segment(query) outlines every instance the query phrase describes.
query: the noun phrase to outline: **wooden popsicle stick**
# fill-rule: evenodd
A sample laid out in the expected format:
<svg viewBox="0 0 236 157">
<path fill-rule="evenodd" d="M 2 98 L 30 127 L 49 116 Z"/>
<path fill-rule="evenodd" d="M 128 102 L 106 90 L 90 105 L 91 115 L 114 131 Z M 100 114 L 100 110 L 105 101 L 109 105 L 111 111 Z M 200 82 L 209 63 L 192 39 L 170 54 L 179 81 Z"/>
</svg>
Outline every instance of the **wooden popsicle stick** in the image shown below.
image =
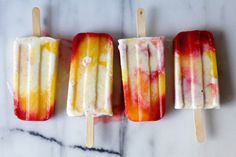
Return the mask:
<svg viewBox="0 0 236 157">
<path fill-rule="evenodd" d="M 32 11 L 32 32 L 33 36 L 40 36 L 41 35 L 40 24 L 40 9 L 36 7 L 34 7 Z"/>
<path fill-rule="evenodd" d="M 194 109 L 194 121 L 195 131 L 196 139 L 198 143 L 203 143 L 204 141 L 204 137 L 205 139 L 204 134 L 204 129 L 202 119 L 201 109 Z"/>
<path fill-rule="evenodd" d="M 94 117 L 91 115 L 87 115 L 86 118 L 86 147 L 91 148 L 93 147 L 94 141 Z"/>
<path fill-rule="evenodd" d="M 137 37 L 145 37 L 146 35 L 145 24 L 144 9 L 140 8 L 138 8 L 136 14 L 136 25 L 137 33 Z"/>
</svg>

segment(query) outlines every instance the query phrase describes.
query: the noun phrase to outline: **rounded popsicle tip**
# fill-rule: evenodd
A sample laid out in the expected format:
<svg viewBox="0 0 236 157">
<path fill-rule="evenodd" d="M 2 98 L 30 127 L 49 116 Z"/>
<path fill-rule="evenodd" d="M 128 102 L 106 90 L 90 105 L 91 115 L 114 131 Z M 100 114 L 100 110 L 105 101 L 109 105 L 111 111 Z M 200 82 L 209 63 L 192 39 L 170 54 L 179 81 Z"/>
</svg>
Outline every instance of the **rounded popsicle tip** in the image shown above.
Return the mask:
<svg viewBox="0 0 236 157">
<path fill-rule="evenodd" d="M 199 144 L 204 143 L 204 136 L 197 136 L 196 139 Z"/>
<path fill-rule="evenodd" d="M 34 13 L 35 11 L 38 12 L 41 10 L 37 7 L 34 7 L 33 10 Z"/>
<path fill-rule="evenodd" d="M 137 10 L 137 14 L 141 15 L 144 14 L 144 9 L 142 8 L 138 8 Z"/>
<path fill-rule="evenodd" d="M 92 148 L 93 147 L 93 143 L 89 142 L 91 143 L 86 143 L 86 147 L 88 148 Z"/>
</svg>

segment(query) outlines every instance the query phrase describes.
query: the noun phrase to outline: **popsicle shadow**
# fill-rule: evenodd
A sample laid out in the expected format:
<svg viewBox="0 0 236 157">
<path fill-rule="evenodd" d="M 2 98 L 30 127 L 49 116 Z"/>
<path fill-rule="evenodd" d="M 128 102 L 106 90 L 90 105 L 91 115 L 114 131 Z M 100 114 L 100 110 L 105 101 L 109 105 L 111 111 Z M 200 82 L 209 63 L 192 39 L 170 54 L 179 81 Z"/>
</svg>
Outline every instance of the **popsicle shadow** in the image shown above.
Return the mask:
<svg viewBox="0 0 236 157">
<path fill-rule="evenodd" d="M 234 91 L 232 83 L 233 79 L 231 75 L 231 73 L 233 70 L 231 67 L 228 56 L 227 43 L 225 39 L 224 32 L 215 30 L 212 31 L 212 32 L 214 36 L 217 54 L 217 61 L 218 69 L 219 81 L 220 97 L 220 101 L 221 107 L 223 107 L 234 99 Z M 213 110 L 206 110 L 205 113 L 206 124 L 207 132 L 209 137 L 214 137 L 217 133 L 217 129 L 215 129 L 216 122 L 215 119 L 215 111 Z"/>
<path fill-rule="evenodd" d="M 56 109 L 56 116 L 57 116 L 61 113 L 66 111 L 67 94 L 68 90 L 69 74 L 70 69 L 71 53 L 71 41 L 66 39 L 60 39 L 60 52 L 59 56 L 58 75 L 57 82 L 57 86 Z"/>
<path fill-rule="evenodd" d="M 124 113 L 123 115 L 124 109 L 124 101 L 123 94 L 122 81 L 121 72 L 120 57 L 118 48 L 118 44 L 117 40 L 121 38 L 121 33 L 111 32 L 107 32 L 112 35 L 113 39 L 114 47 L 114 53 L 113 62 L 114 60 L 113 67 L 113 85 L 112 104 L 113 116 L 106 116 L 96 117 L 95 119 L 95 123 L 103 123 L 98 126 L 97 127 L 101 129 L 101 134 L 99 135 L 99 139 L 103 139 L 101 140 L 105 143 L 110 143 L 116 138 L 107 138 L 109 134 L 109 137 L 113 137 L 114 135 L 111 126 L 110 128 L 111 123 L 116 121 L 121 123 L 121 125 L 122 125 L 124 117 Z M 121 127 L 120 129 L 122 133 L 124 131 L 123 127 Z M 96 32 L 104 32 L 100 30 Z"/>
<path fill-rule="evenodd" d="M 114 58 L 113 75 L 114 73 L 113 80 L 113 93 L 112 98 L 113 106 L 113 114 L 114 114 L 121 117 L 123 115 L 124 107 L 123 89 L 122 82 L 121 68 L 120 61 L 120 54 L 119 54 L 117 38 L 116 38 L 112 40 L 114 40 Z M 121 119 L 122 118 L 118 119 L 121 120 Z"/>
<path fill-rule="evenodd" d="M 224 32 L 220 31 L 213 31 L 213 32 L 215 39 L 216 48 L 217 54 L 217 59 L 218 71 L 219 79 L 220 97 L 220 101 L 221 105 L 225 105 L 230 103 L 227 102 L 231 102 L 234 98 L 235 92 L 233 88 L 233 79 L 231 75 L 231 74 L 233 70 L 230 62 L 229 61 L 228 53 L 227 44 L 224 34 Z"/>
<path fill-rule="evenodd" d="M 42 21 L 43 25 L 44 25 L 46 26 L 44 32 L 42 33 L 46 36 L 49 36 L 49 32 L 51 36 L 52 34 L 53 36 L 53 25 L 52 27 L 53 22 L 51 21 L 53 21 L 52 14 L 52 9 L 51 5 L 50 5 L 46 7 L 44 12 L 44 10 L 41 11 L 41 15 L 43 13 L 45 13 L 47 18 L 43 18 Z"/>
<path fill-rule="evenodd" d="M 57 37 L 55 37 L 54 30 L 56 30 L 56 28 L 52 26 L 54 17 L 53 19 L 52 5 L 48 5 L 45 9 L 45 12 L 43 9 L 42 13 L 45 13 L 47 18 L 43 18 L 42 21 L 45 26 L 46 26 L 42 33 L 43 33 L 44 36 L 51 36 L 56 38 L 60 40 L 59 49 L 58 69 L 57 81 L 56 86 L 56 100 L 55 113 L 55 117 L 57 117 L 64 112 L 65 114 L 66 110 L 67 94 L 68 90 L 69 74 L 70 69 L 71 53 L 71 41 L 72 37 L 68 36 L 63 36 L 63 38 L 62 38 L 56 34 Z"/>
<path fill-rule="evenodd" d="M 166 75 L 166 114 L 168 114 L 173 111 L 174 111 L 174 61 L 173 54 L 172 43 L 172 39 L 175 38 L 171 36 L 167 36 L 166 38 L 165 36 L 165 57 Z"/>
<path fill-rule="evenodd" d="M 146 10 L 147 14 L 146 12 L 147 15 L 145 15 L 146 19 L 145 17 L 146 23 L 145 21 L 146 27 L 146 32 L 147 36 L 157 36 L 157 34 L 161 34 L 157 31 L 159 30 L 157 25 L 158 23 L 158 8 L 152 7 L 154 8 L 149 9 L 151 10 Z"/>
</svg>

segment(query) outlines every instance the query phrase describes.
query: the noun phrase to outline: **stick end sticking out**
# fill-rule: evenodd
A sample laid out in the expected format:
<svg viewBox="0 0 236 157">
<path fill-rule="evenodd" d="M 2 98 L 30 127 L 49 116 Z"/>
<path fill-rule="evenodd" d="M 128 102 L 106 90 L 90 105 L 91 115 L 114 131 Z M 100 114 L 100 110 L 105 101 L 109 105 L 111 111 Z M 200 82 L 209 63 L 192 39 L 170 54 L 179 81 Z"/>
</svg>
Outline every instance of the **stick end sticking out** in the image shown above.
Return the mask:
<svg viewBox="0 0 236 157">
<path fill-rule="evenodd" d="M 38 7 L 34 7 L 32 11 L 32 32 L 33 36 L 39 36 L 41 35 L 40 22 L 40 9 Z"/>
<path fill-rule="evenodd" d="M 136 23 L 137 33 L 137 37 L 145 37 L 146 35 L 145 24 L 144 9 L 140 8 L 138 8 L 136 14 L 137 18 L 136 16 Z"/>
<path fill-rule="evenodd" d="M 91 148 L 93 147 L 94 143 L 94 117 L 91 115 L 87 115 L 86 118 L 86 147 Z"/>
<path fill-rule="evenodd" d="M 195 129 L 196 139 L 198 143 L 203 143 L 205 139 L 204 133 L 204 129 L 202 119 L 201 109 L 195 109 L 194 112 L 194 121 Z"/>
</svg>

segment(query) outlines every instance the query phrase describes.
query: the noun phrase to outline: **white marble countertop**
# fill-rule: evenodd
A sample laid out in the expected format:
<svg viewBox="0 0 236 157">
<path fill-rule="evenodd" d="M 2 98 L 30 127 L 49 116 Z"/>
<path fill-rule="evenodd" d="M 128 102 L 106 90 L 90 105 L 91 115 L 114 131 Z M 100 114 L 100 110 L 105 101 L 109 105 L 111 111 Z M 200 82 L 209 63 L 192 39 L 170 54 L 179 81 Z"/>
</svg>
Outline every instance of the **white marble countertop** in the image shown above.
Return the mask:
<svg viewBox="0 0 236 157">
<path fill-rule="evenodd" d="M 235 60 L 236 54 L 236 17 L 234 16 L 236 8 L 236 0 L 127 0 L 53 0 L 49 1 L 21 0 L 0 0 L 0 116 L 0 157 L 42 157 L 60 157 L 86 156 L 101 157 L 105 156 L 138 157 L 220 157 L 224 156 L 231 157 L 236 157 L 236 104 L 235 92 L 236 86 Z M 147 35 L 152 36 L 166 35 L 167 96 L 167 111 L 164 118 L 158 122 L 138 123 L 129 122 L 123 115 L 110 122 L 106 123 L 100 122 L 95 125 L 95 145 L 93 149 L 86 149 L 84 145 L 85 141 L 85 125 L 84 118 L 71 118 L 66 115 L 66 103 L 70 49 L 70 40 L 76 33 L 89 31 L 110 33 L 113 37 L 117 48 L 117 39 L 135 36 L 135 9 L 142 6 L 145 10 Z M 30 122 L 18 120 L 14 115 L 13 109 L 12 90 L 12 43 L 15 38 L 30 35 L 31 31 L 31 9 L 35 6 L 39 7 L 41 11 L 42 30 L 53 37 L 63 39 L 60 60 L 56 110 L 53 118 L 45 122 Z M 178 32 L 193 29 L 206 29 L 213 32 L 216 42 L 221 94 L 221 110 L 204 110 L 204 120 L 206 135 L 206 140 L 204 144 L 196 144 L 193 127 L 193 116 L 191 110 L 173 110 L 173 59 L 171 47 L 171 41 Z M 118 96 L 113 103 L 122 104 Z M 119 80 L 114 89 L 119 92 Z M 118 67 L 119 58 L 116 54 L 116 66 Z M 119 79 L 119 68 L 116 75 Z"/>
</svg>

